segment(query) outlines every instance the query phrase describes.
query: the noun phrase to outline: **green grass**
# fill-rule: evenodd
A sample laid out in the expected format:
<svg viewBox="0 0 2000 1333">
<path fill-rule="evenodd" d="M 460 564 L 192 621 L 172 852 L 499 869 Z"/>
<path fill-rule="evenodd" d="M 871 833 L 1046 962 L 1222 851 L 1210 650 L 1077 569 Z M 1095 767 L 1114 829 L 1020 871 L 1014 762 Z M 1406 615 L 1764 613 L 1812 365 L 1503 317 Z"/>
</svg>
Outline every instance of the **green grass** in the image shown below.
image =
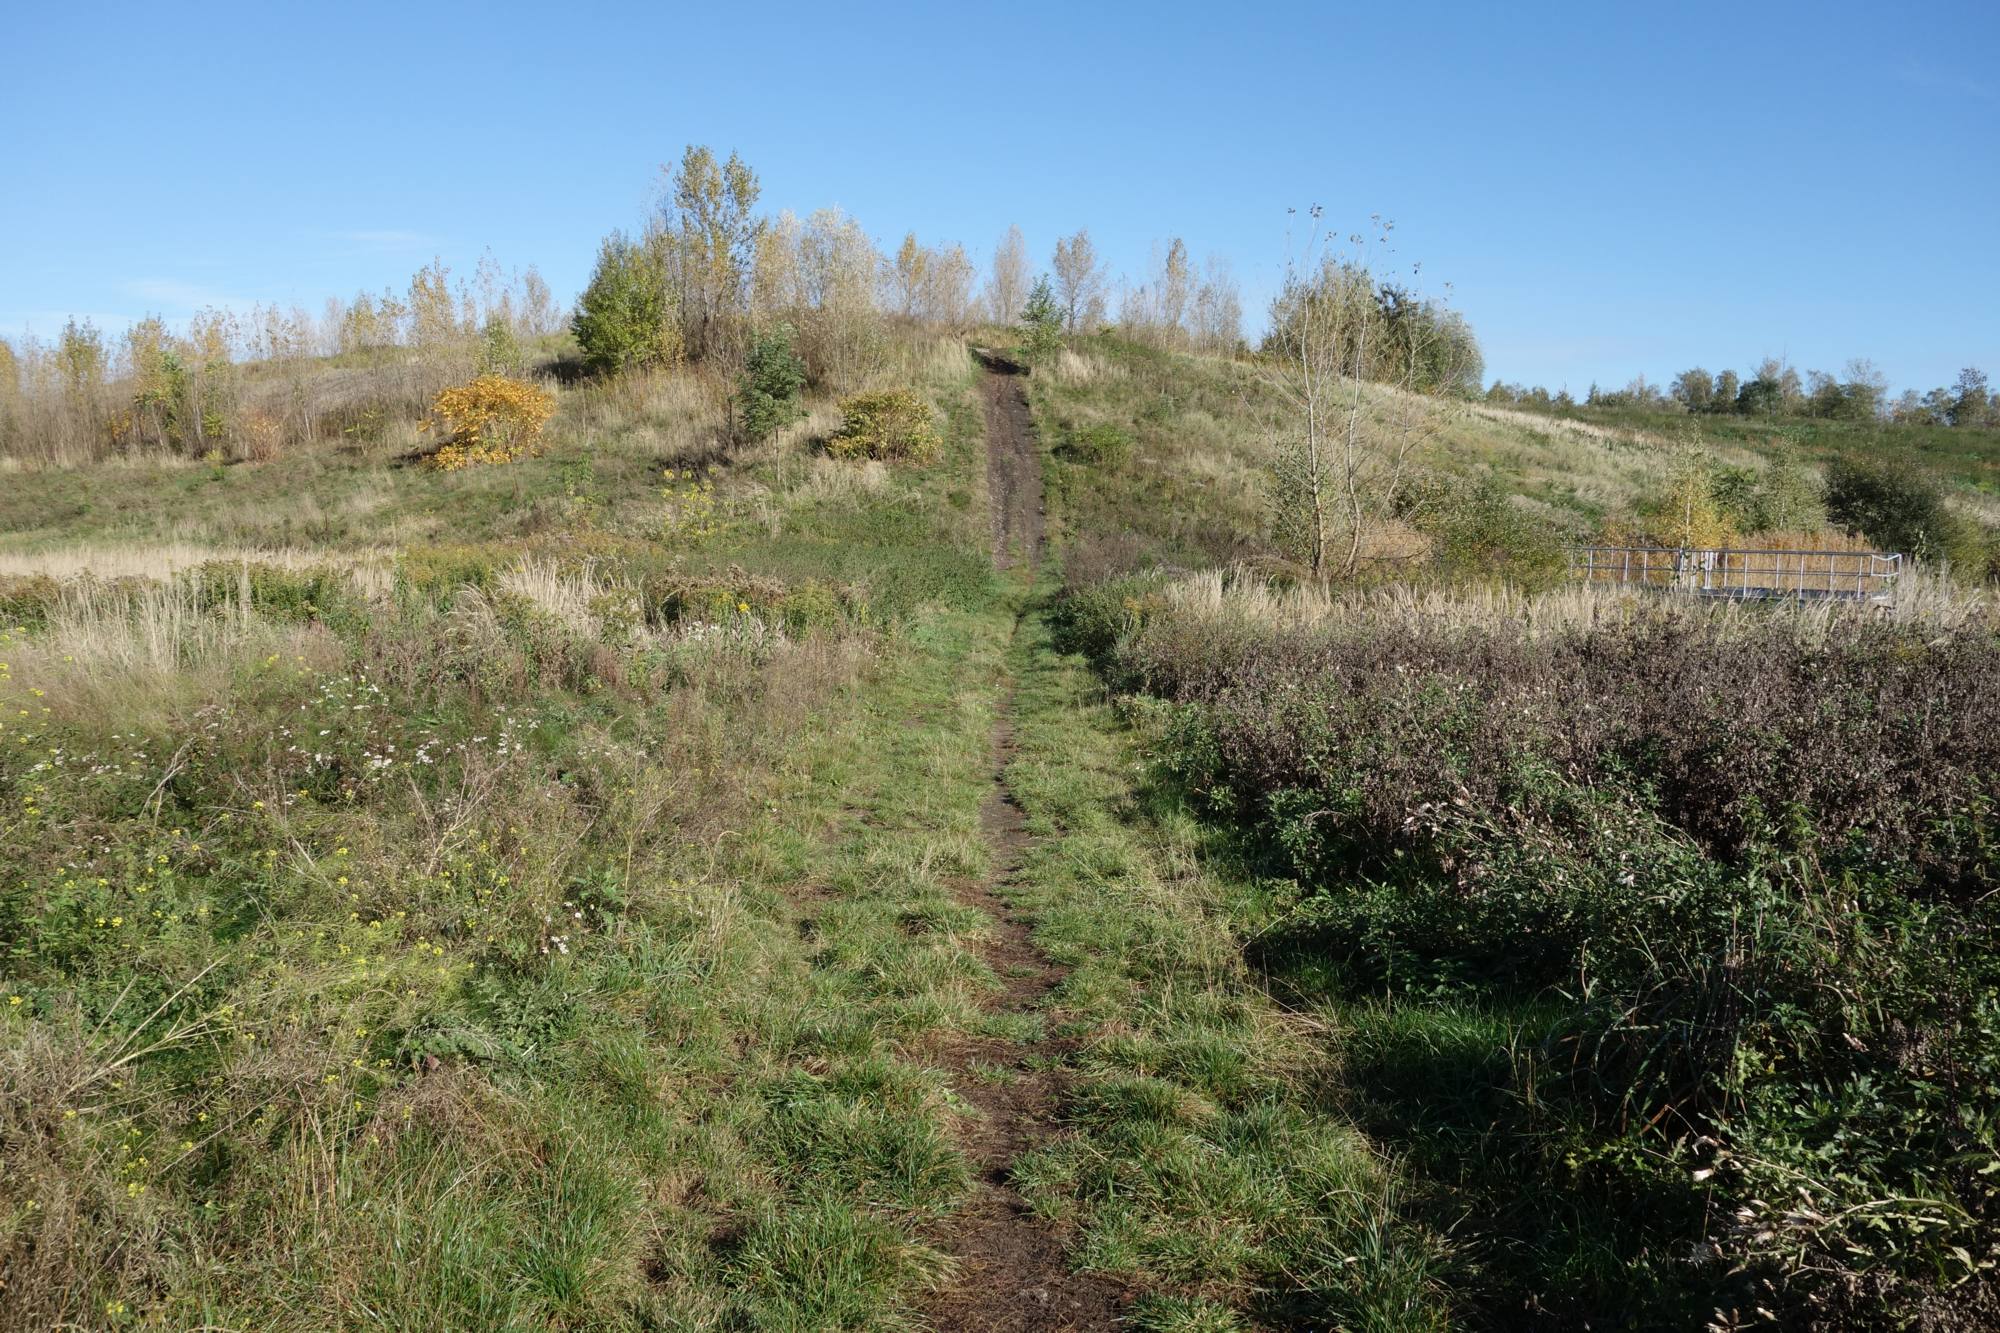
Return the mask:
<svg viewBox="0 0 2000 1333">
<path fill-rule="evenodd" d="M 964 1142 L 977 1088 L 1052 1073 L 1058 1126 L 1010 1169 L 1071 1263 L 1129 1286 L 1134 1329 L 1446 1328 L 1576 1292 L 1569 1309 L 1612 1308 L 1636 1234 L 1600 1187 L 1652 1180 L 1643 1166 L 1582 1157 L 1574 1197 L 1514 1190 L 1503 1122 L 1514 1051 L 1549 1026 L 1543 1001 L 1454 992 L 1388 1001 L 1333 992 L 1324 959 L 1276 947 L 1301 892 L 1163 778 L 1157 714 L 1117 702 L 1051 635 L 1052 571 L 992 571 L 977 379 L 961 349 L 908 350 L 901 364 L 943 414 L 943 456 L 928 468 L 836 463 L 818 453 L 827 409 L 770 444 L 721 450 L 717 386 L 688 376 L 568 389 L 541 457 L 448 475 L 402 464 L 390 439 L 306 449 L 264 464 L 125 464 L 8 473 L 0 558 L 43 553 L 56 569 L 289 545 L 285 565 L 210 564 L 169 583 L 0 579 L 0 1037 L 0 1327 L 907 1329 L 953 1273 L 950 1222 L 977 1193 Z M 1097 339 L 1032 380 L 1059 560 L 1077 568 L 1151 562 L 1198 566 L 1269 555 L 1260 478 L 1282 409 L 1253 367 Z M 1498 479 L 1526 511 L 1581 524 L 1627 509 L 1661 466 L 1643 447 L 1471 418 L 1453 422 L 1437 466 Z M 1016 749 L 1004 777 L 1032 835 L 1005 885 L 1065 978 L 1040 1008 L 996 1011 L 987 920 L 962 891 L 994 869 L 984 828 L 996 720 L 1011 706 Z M 714 484 L 712 508 L 685 500 L 689 471 Z M 1015 1045 L 966 1062 L 968 1040 Z"/>
<path fill-rule="evenodd" d="M 923 382 L 944 413 L 944 456 L 931 468 L 873 470 L 814 459 L 810 430 L 712 465 L 713 512 L 676 521 L 663 443 L 700 437 L 703 400 L 669 384 L 567 402 L 541 458 L 453 475 L 394 465 L 382 447 L 334 448 L 248 466 L 109 467 L 21 474 L 12 551 L 293 544 L 317 567 L 201 570 L 161 589 L 122 584 L 79 602 L 59 584 L 14 584 L 5 647 L 0 883 L 7 934 L 0 1017 L 0 1249 L 15 1293 L 0 1328 L 54 1322 L 280 1327 L 904 1329 L 953 1267 L 935 1238 L 970 1195 L 966 1088 L 1016 1078 L 1006 1063 L 958 1063 L 967 1037 L 1018 1043 L 1018 1063 L 1062 1079 L 1064 1131 L 1015 1169 L 1077 1266 L 1111 1272 L 1136 1289 L 1135 1325 L 1200 1330 L 1310 1317 L 1400 1328 L 1432 1324 L 1435 1241 L 1396 1220 L 1394 1172 L 1323 1094 L 1324 1052 L 1255 985 L 1239 950 L 1264 891 L 1200 872 L 1199 831 L 1178 812 L 1141 803 L 1133 738 L 988 558 L 981 418 L 969 365 L 933 356 Z M 1002 1012 L 980 942 L 991 925 L 958 891 L 992 867 L 982 825 L 997 710 L 1018 680 L 1020 753 L 1007 777 L 1038 835 L 1016 887 L 1048 955 L 1074 969 L 1046 1009 Z M 395 557 L 372 585 L 342 562 Z"/>
<path fill-rule="evenodd" d="M 1445 1326 L 1447 1309 L 1435 1284 L 1444 1248 L 1437 1236 L 1402 1220 L 1396 1171 L 1344 1115 L 1327 1086 L 1334 1067 L 1320 1029 L 1279 1007 L 1244 963 L 1242 941 L 1272 906 L 1268 887 L 1219 868 L 1206 831 L 1173 801 L 1133 783 L 1141 754 L 1080 660 L 1057 654 L 1042 620 L 1030 619 L 1015 646 L 1019 752 L 1007 775 L 1036 839 L 1015 891 L 1034 918 L 1036 943 L 1072 968 L 1053 1000 L 1067 1032 L 1080 1043 L 1063 1108 L 1068 1134 L 1032 1156 L 1022 1169 L 1029 1198 L 1044 1215 L 1078 1229 L 1077 1255 L 1089 1267 L 1130 1276 L 1155 1293 L 1137 1318 L 1142 1328 L 1246 1328 L 1243 1317 L 1277 1326 L 1413 1329 Z"/>
<path fill-rule="evenodd" d="M 237 502 L 375 485 L 397 498 L 315 538 L 332 551 L 372 544 L 381 514 L 440 508 L 438 524 L 391 527 L 470 543 L 453 574 L 417 601 L 344 593 L 340 616 L 298 598 L 119 602 L 7 634 L 0 909 L 7 923 L 0 1007 L 0 1251 L 11 1289 L 0 1323 L 257 1327 L 894 1328 L 949 1265 L 923 1235 L 967 1194 L 956 1096 L 928 1053 L 950 1036 L 992 1026 L 982 1000 L 997 984 L 975 949 L 982 922 L 949 887 L 986 867 L 977 814 L 989 788 L 987 746 L 1009 613 L 974 538 L 958 540 L 946 491 L 977 494 L 977 441 L 957 435 L 945 470 L 824 503 L 783 487 L 785 460 L 748 458 L 725 471 L 722 530 L 678 552 L 603 544 L 618 578 L 757 555 L 750 505 L 767 490 L 817 543 L 797 563 L 824 579 L 829 550 L 870 594 L 861 620 L 841 616 L 802 636 L 611 641 L 487 584 L 491 618 L 451 582 L 507 566 L 529 514 L 580 476 L 571 445 L 515 468 L 443 476 L 326 457 L 212 471 L 131 469 L 31 474 L 38 484 L 118 497 L 134 517 L 107 530 L 129 540 L 188 529 L 219 543 L 272 535 L 226 525 Z M 634 449 L 608 476 L 647 525 L 657 463 Z M 146 625 L 172 638 L 169 660 L 123 656 Z M 105 535 L 90 514 L 46 525 L 54 536 Z M 584 511 L 616 528 L 615 503 Z M 606 489 L 599 450 L 586 487 Z"/>
<path fill-rule="evenodd" d="M 1629 408 L 1592 408 L 1579 406 L 1560 415 L 1582 422 L 1647 431 L 1666 437 L 1686 433 L 1713 446 L 1749 450 L 1771 457 L 1790 456 L 1822 463 L 1841 457 L 1895 457 L 1915 460 L 1952 482 L 1988 496 L 2000 495 L 2000 429 L 1909 425 L 1800 418 L 1770 418 L 1721 414 L 1689 414 Z"/>
</svg>

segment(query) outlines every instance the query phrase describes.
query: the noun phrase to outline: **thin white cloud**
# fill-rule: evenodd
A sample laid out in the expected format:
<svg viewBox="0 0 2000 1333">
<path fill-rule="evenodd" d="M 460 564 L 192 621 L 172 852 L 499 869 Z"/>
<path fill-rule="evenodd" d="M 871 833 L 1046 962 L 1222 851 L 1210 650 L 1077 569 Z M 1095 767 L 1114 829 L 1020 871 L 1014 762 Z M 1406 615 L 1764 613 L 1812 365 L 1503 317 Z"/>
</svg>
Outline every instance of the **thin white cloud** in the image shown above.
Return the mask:
<svg viewBox="0 0 2000 1333">
<path fill-rule="evenodd" d="M 203 306 L 224 307 L 247 304 L 213 288 L 173 278 L 141 278 L 125 284 L 123 289 L 142 300 L 168 309 L 192 311 Z"/>
<path fill-rule="evenodd" d="M 334 239 L 365 253 L 392 254 L 432 251 L 440 248 L 436 238 L 418 231 L 402 229 L 351 229 L 333 233 Z"/>
<path fill-rule="evenodd" d="M 1906 56 L 1892 69 L 1892 75 L 1900 82 L 1929 91 L 1992 101 L 1997 94 L 1993 85 L 1970 75 L 1941 68 L 1912 56 Z"/>
</svg>

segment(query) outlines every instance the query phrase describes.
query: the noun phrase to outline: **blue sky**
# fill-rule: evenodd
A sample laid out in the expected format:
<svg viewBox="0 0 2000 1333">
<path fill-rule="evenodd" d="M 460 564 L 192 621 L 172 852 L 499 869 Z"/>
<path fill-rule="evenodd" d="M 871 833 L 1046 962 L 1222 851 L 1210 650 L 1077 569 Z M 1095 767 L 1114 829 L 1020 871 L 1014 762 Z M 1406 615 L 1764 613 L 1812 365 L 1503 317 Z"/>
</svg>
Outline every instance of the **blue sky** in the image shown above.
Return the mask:
<svg viewBox="0 0 2000 1333">
<path fill-rule="evenodd" d="M 980 262 L 1008 223 L 1020 223 L 1040 263 L 1057 235 L 1087 225 L 1116 266 L 1137 277 L 1155 241 L 1174 235 L 1233 264 L 1255 321 L 1287 258 L 1287 207 L 1319 203 L 1342 231 L 1378 213 L 1396 220 L 1399 255 L 1445 283 L 1480 335 L 1491 375 L 1572 388 L 1785 355 L 1802 368 L 1872 356 L 1896 387 L 1943 384 L 1965 363 L 2000 370 L 2000 6 L 1987 3 L 1879 5 L 1089 4 L 992 6 L 346 5 L 36 6 L 12 16 L 0 87 L 7 191 L 0 199 L 0 333 L 54 332 L 71 312 L 115 328 L 148 311 L 179 320 L 201 303 L 293 302 L 398 285 L 435 253 L 465 275 L 488 246 L 505 266 L 536 263 L 564 300 L 581 285 L 602 232 L 640 219 L 663 165 L 691 141 L 738 149 L 761 175 L 769 209 L 842 205 L 880 239 L 962 240 Z"/>
</svg>

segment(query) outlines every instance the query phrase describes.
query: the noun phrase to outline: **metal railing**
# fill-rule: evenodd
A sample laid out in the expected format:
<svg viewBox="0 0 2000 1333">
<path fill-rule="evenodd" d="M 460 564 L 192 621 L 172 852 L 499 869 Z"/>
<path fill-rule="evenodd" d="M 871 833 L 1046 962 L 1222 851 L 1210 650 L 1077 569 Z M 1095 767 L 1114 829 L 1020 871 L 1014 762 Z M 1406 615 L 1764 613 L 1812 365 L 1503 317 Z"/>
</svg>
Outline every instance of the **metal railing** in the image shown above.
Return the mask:
<svg viewBox="0 0 2000 1333">
<path fill-rule="evenodd" d="M 1590 546 L 1570 549 L 1571 574 L 1586 583 L 1656 587 L 1698 596 L 1735 600 L 1853 601 L 1892 604 L 1904 560 L 1903 554 L 1860 551 L 1709 549 Z"/>
</svg>

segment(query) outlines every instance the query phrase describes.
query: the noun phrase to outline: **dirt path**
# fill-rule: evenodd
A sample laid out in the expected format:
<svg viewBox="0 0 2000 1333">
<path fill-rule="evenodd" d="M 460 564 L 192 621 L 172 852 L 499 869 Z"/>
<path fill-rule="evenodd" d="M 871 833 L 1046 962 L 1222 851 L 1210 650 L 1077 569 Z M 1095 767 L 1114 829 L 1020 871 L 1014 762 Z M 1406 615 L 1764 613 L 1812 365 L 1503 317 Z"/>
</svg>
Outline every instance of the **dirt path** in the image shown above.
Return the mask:
<svg viewBox="0 0 2000 1333">
<path fill-rule="evenodd" d="M 1016 556 L 1031 567 L 1039 561 L 1044 529 L 1041 465 L 1035 446 L 1032 422 L 1018 366 L 990 352 L 974 353 L 987 370 L 983 386 L 988 457 L 989 498 L 992 512 L 993 552 L 997 568 L 1011 569 Z"/>
<path fill-rule="evenodd" d="M 1112 1281 L 1071 1272 L 1061 1240 L 1033 1214 L 1010 1180 L 1013 1161 L 1053 1133 L 1060 1073 L 1048 1066 L 1068 1048 L 1057 1040 L 1021 1042 L 989 1038 L 969 1043 L 958 1055 L 958 1091 L 978 1112 L 963 1145 L 977 1170 L 977 1193 L 953 1224 L 945 1242 L 959 1261 L 958 1278 L 928 1311 L 937 1328 L 1022 1333 L 1107 1329 L 1114 1327 L 1128 1294 Z M 961 886 L 960 896 L 995 922 L 981 949 L 1004 985 L 991 1007 L 1006 1013 L 1038 1013 L 1064 974 L 1035 948 L 1028 925 L 1000 890 L 1020 869 L 1030 835 L 1004 781 L 1012 752 L 1011 699 L 1004 699 L 993 732 L 993 787 L 981 809 L 982 830 L 993 856 L 988 878 Z M 1043 531 L 1041 473 L 1026 401 L 1015 367 L 982 353 L 993 530 L 993 557 L 998 568 L 1039 561 Z"/>
</svg>

